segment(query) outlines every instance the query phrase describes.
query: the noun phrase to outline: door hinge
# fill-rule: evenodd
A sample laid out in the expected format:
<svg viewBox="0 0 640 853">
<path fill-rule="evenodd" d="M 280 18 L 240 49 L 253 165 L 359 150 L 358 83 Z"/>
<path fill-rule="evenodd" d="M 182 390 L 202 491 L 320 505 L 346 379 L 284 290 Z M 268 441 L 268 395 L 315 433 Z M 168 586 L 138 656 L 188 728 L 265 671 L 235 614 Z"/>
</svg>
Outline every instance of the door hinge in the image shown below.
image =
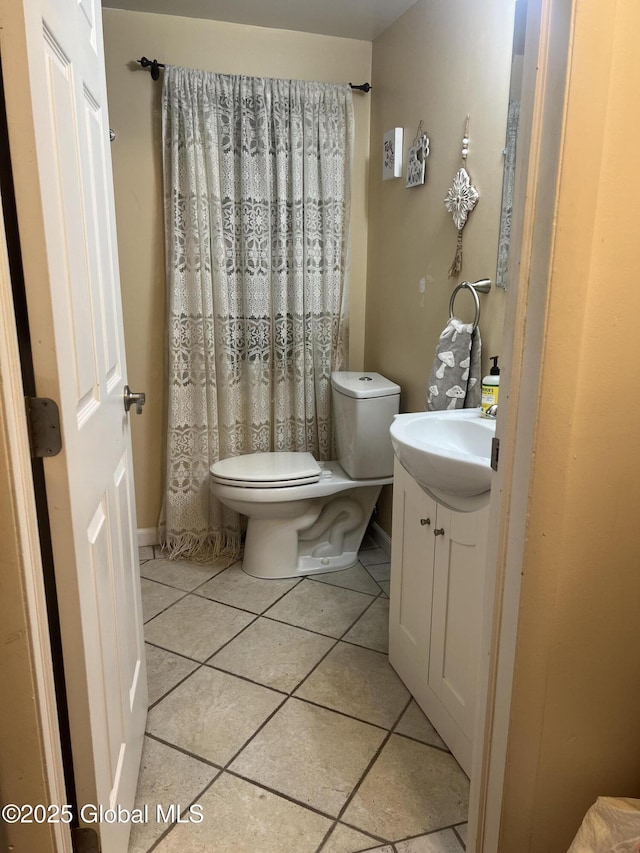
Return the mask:
<svg viewBox="0 0 640 853">
<path fill-rule="evenodd" d="M 55 456 L 61 451 L 62 443 L 58 405 L 50 398 L 26 397 L 25 399 L 31 454 L 32 458 Z"/>
<path fill-rule="evenodd" d="M 493 436 L 491 447 L 491 467 L 494 471 L 498 471 L 499 450 L 500 446 L 500 439 Z"/>
<path fill-rule="evenodd" d="M 96 830 L 92 828 L 80 827 L 73 827 L 71 831 L 72 837 L 72 843 L 73 853 L 100 853 L 100 845 L 98 836 Z"/>
</svg>

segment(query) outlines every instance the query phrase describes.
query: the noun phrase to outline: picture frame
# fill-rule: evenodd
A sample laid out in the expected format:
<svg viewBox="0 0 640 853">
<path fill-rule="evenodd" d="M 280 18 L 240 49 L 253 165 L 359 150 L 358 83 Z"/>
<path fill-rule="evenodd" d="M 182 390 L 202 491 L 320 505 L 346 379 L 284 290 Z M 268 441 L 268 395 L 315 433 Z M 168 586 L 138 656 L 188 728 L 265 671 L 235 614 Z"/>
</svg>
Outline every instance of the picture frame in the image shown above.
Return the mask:
<svg viewBox="0 0 640 853">
<path fill-rule="evenodd" d="M 401 177 L 402 173 L 403 133 L 403 128 L 397 127 L 385 132 L 383 139 L 383 180 L 389 180 Z"/>
<path fill-rule="evenodd" d="M 426 159 L 429 154 L 429 140 L 426 134 L 419 135 L 413 145 L 409 147 L 407 157 L 407 165 L 406 188 L 416 187 L 424 184 L 426 172 Z"/>
</svg>

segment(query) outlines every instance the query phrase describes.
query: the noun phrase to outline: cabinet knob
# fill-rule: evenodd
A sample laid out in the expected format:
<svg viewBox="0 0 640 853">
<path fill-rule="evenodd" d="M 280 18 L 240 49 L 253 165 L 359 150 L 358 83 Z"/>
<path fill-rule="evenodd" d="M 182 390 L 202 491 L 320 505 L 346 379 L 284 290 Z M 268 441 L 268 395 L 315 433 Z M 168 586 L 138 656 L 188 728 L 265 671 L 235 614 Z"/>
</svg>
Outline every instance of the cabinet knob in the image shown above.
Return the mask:
<svg viewBox="0 0 640 853">
<path fill-rule="evenodd" d="M 436 536 L 443 535 L 446 533 L 445 532 L 444 528 L 438 528 L 434 529 L 434 535 Z"/>
<path fill-rule="evenodd" d="M 423 526 L 432 524 L 431 523 L 431 519 L 429 518 L 421 518 L 420 520 L 420 524 Z"/>
</svg>

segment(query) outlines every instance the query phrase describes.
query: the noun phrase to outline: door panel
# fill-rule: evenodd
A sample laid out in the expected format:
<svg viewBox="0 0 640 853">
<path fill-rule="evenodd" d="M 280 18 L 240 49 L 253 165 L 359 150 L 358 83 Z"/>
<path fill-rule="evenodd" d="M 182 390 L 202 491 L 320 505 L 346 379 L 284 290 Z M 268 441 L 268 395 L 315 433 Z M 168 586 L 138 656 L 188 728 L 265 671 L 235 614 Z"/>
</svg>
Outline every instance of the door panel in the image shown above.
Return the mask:
<svg viewBox="0 0 640 853">
<path fill-rule="evenodd" d="M 146 714 L 146 684 L 129 423 L 122 401 L 126 375 L 117 257 L 100 6 L 98 0 L 7 0 L 0 4 L 0 42 L 37 393 L 59 402 L 63 449 L 58 456 L 44 460 L 78 803 L 131 808 L 134 799 Z M 103 853 L 118 853 L 126 848 L 127 825 L 112 824 L 99 827 Z"/>
<path fill-rule="evenodd" d="M 479 658 L 477 651 L 479 646 L 482 611 L 484 540 L 488 508 L 472 513 L 454 512 L 438 506 L 438 525 L 446 531 L 436 542 L 433 596 L 433 626 L 429 665 L 429 685 L 449 713 L 470 740 L 473 734 Z"/>
</svg>

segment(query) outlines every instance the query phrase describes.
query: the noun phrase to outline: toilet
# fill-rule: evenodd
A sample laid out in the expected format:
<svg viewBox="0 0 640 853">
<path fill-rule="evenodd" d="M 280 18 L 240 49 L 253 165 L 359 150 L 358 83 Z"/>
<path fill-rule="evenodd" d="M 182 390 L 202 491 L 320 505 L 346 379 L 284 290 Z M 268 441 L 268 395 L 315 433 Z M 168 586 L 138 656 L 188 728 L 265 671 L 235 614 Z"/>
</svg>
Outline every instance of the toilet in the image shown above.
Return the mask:
<svg viewBox="0 0 640 853">
<path fill-rule="evenodd" d="M 334 429 L 338 459 L 319 463 L 309 452 L 267 452 L 227 458 L 216 463 L 210 468 L 210 487 L 213 494 L 228 507 L 248 517 L 243 563 L 244 572 L 259 578 L 288 578 L 349 568 L 357 562 L 358 551 L 382 486 L 392 483 L 394 457 L 388 429 L 399 410 L 400 387 L 377 373 L 335 372 L 331 376 Z"/>
</svg>

